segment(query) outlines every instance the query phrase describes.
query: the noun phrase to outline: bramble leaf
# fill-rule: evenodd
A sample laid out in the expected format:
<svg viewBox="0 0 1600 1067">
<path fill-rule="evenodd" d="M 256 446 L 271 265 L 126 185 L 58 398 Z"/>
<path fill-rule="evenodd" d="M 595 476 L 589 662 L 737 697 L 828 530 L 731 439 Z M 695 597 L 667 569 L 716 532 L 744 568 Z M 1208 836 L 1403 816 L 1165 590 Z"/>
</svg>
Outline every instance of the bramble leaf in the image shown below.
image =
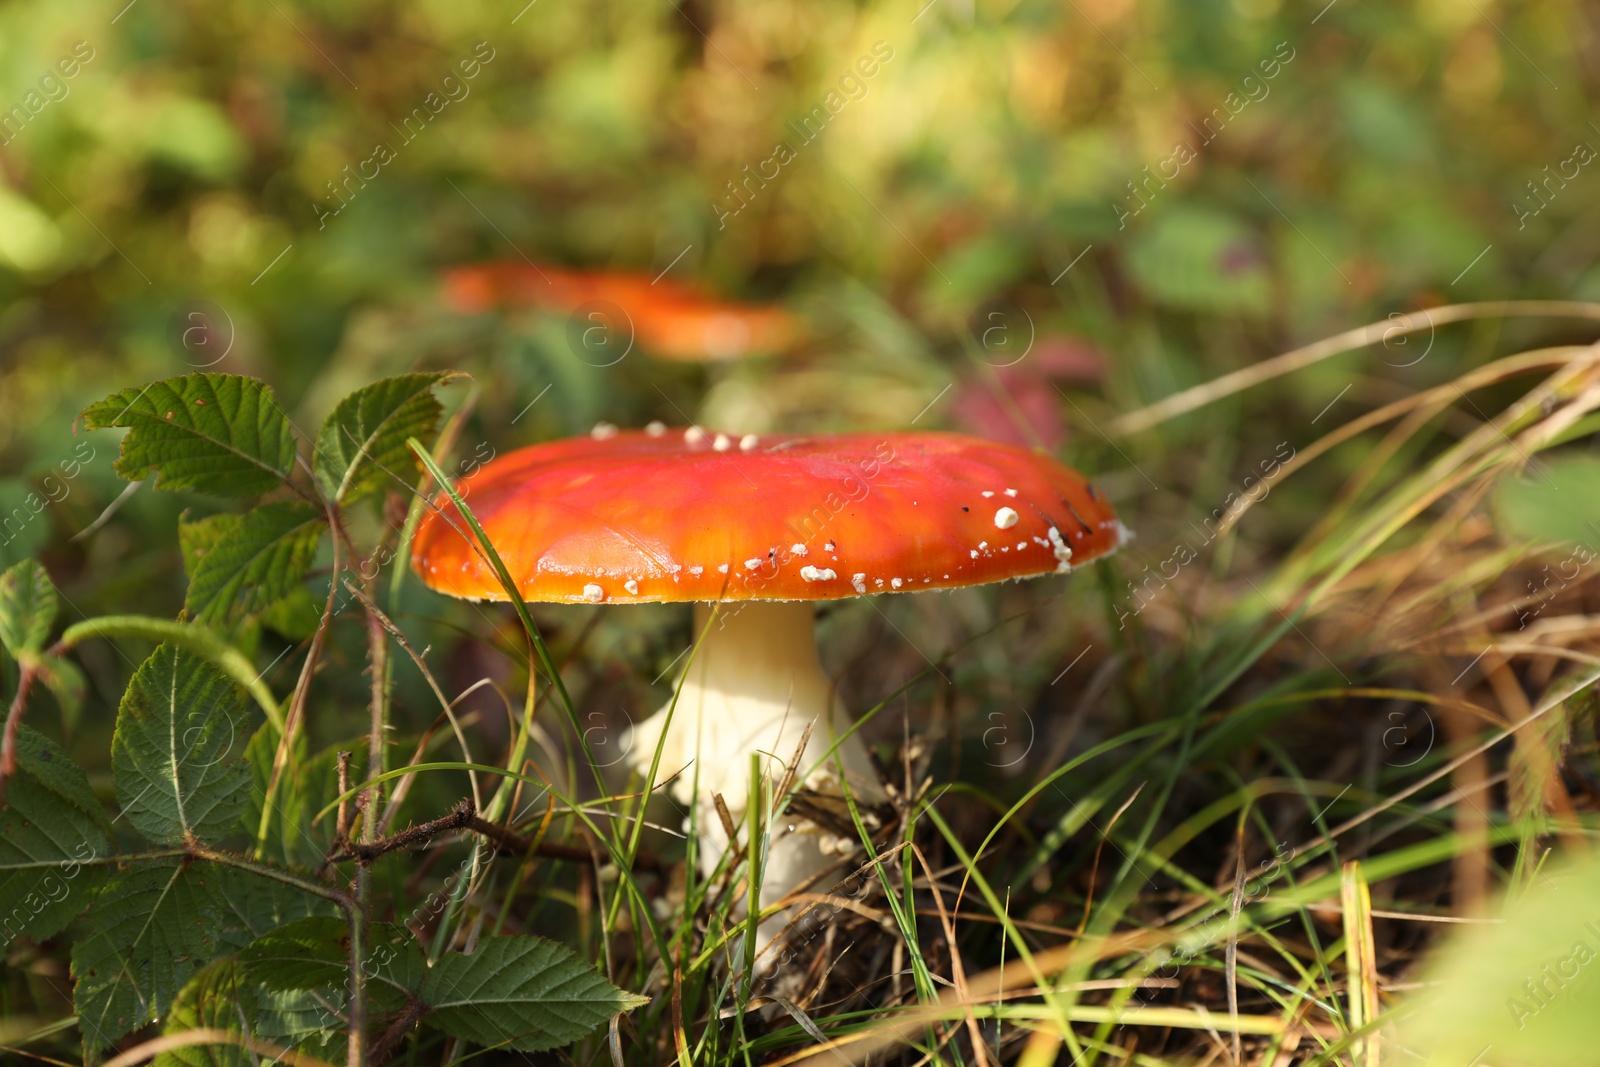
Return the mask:
<svg viewBox="0 0 1600 1067">
<path fill-rule="evenodd" d="M 206 862 L 144 862 L 118 875 L 96 896 L 73 950 L 72 971 L 77 983 L 75 997 L 88 1056 L 130 1030 L 168 1015 L 180 990 L 205 964 L 249 944 L 265 932 L 332 908 L 328 902 L 290 886 L 240 870 Z"/>
<path fill-rule="evenodd" d="M 17 774 L 8 782 L 5 803 L 0 806 L 0 949 L 22 933 L 39 939 L 53 935 L 88 904 L 90 895 L 109 873 L 105 867 L 84 864 L 110 855 L 108 822 L 83 773 L 55 744 L 27 726 L 19 727 L 17 739 Z"/>
<path fill-rule="evenodd" d="M 520 1051 L 538 1051 L 567 1045 L 602 1027 L 613 1014 L 640 1006 L 649 1000 L 626 992 L 611 984 L 591 965 L 561 944 L 533 936 L 502 936 L 482 939 L 473 954 L 446 953 L 426 974 L 420 987 L 421 1000 L 430 1007 L 427 1022 L 449 1034 L 485 1046 L 504 1045 Z"/>
<path fill-rule="evenodd" d="M 154 841 L 175 844 L 192 837 L 204 840 L 232 830 L 246 798 L 250 774 L 243 757 L 250 730 L 250 703 L 240 689 L 221 671 L 193 653 L 165 642 L 139 667 L 120 703 L 112 746 L 112 762 L 117 794 L 130 823 Z"/>
<path fill-rule="evenodd" d="M 88 1060 L 125 1033 L 166 1015 L 179 990 L 197 970 L 222 951 L 223 901 L 219 871 L 206 864 L 174 861 L 142 864 L 116 876 L 96 895 L 72 949 L 72 974 L 75 980 L 74 1000 Z"/>
<path fill-rule="evenodd" d="M 58 606 L 56 591 L 45 569 L 34 560 L 23 560 L 0 574 L 0 643 L 19 660 L 26 654 L 36 653 L 44 647 L 57 612 Z"/>
<path fill-rule="evenodd" d="M 202 1027 L 245 1033 L 288 1050 L 338 1064 L 344 1060 L 346 1040 L 342 1001 L 310 991 L 280 991 L 262 987 L 250 977 L 244 964 L 230 956 L 208 964 L 180 990 L 162 1032 L 170 1035 Z M 154 1067 L 248 1067 L 268 1061 L 236 1045 L 218 1043 L 174 1049 L 155 1058 Z"/>
<path fill-rule="evenodd" d="M 326 521 L 322 514 L 306 506 L 272 502 L 242 514 L 221 514 L 179 527 L 190 582 L 185 604 L 192 617 L 213 626 L 260 612 L 293 592 L 311 567 Z"/>
<path fill-rule="evenodd" d="M 255 941 L 238 955 L 251 981 L 277 991 L 322 990 L 341 999 L 349 976 L 349 930 L 343 919 L 325 916 L 308 918 L 282 926 Z M 417 991 L 429 969 L 416 943 L 401 926 L 373 922 L 368 929 L 368 951 L 363 964 L 369 997 L 377 1011 L 397 1010 Z"/>
<path fill-rule="evenodd" d="M 290 424 L 269 385 L 256 379 L 229 374 L 197 373 L 123 390 L 88 407 L 80 416 L 88 429 L 127 427 L 115 471 L 129 481 L 157 475 L 153 487 L 159 490 L 191 489 L 226 496 L 254 496 L 275 488 L 291 475 L 296 447 Z"/>
<path fill-rule="evenodd" d="M 176 1034 L 199 1028 L 215 1029 L 253 1035 L 258 1028 L 254 992 L 243 978 L 236 961 L 226 958 L 214 961 L 199 971 L 179 991 L 163 1027 L 163 1034 Z M 184 1047 L 164 1052 L 155 1058 L 153 1067 L 252 1067 L 254 1058 L 250 1051 L 238 1045 L 217 1043 Z"/>
<path fill-rule="evenodd" d="M 327 500 L 343 504 L 396 485 L 390 472 L 409 478 L 417 470 L 405 442 L 408 437 L 429 438 L 435 431 L 441 408 L 432 388 L 457 376 L 450 372 L 407 374 L 380 380 L 345 397 L 328 417 L 318 434 L 314 467 L 317 482 Z"/>
<path fill-rule="evenodd" d="M 339 915 L 336 905 L 324 898 L 306 893 L 291 885 L 236 869 L 219 868 L 219 892 L 223 908 L 222 943 L 231 950 L 238 951 L 280 928 L 311 918 L 329 918 Z"/>
</svg>

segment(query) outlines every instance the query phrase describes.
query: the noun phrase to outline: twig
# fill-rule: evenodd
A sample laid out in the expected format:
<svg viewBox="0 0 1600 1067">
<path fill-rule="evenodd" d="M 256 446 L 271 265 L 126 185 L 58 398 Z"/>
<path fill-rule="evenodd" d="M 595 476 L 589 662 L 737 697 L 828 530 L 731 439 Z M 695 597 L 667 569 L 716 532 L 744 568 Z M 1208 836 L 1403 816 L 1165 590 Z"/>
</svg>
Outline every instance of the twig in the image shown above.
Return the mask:
<svg viewBox="0 0 1600 1067">
<path fill-rule="evenodd" d="M 325 865 L 352 860 L 365 867 L 387 853 L 419 844 L 440 834 L 457 830 L 472 831 L 490 840 L 501 854 L 523 855 L 530 853 L 548 858 L 584 863 L 594 859 L 589 849 L 578 846 L 545 841 L 536 841 L 481 818 L 471 799 L 463 799 L 446 815 L 370 842 L 352 842 L 340 839 L 336 851 L 327 857 Z M 649 853 L 640 853 L 635 858 L 636 866 L 657 873 L 663 873 L 667 867 L 661 859 Z"/>
<path fill-rule="evenodd" d="M 366 867 L 385 854 L 424 842 L 440 833 L 467 827 L 477 814 L 471 799 L 464 799 L 447 815 L 381 838 L 364 839 L 359 843 L 340 838 L 338 851 L 327 857 L 328 864 L 354 859 L 361 867 Z"/>
<path fill-rule="evenodd" d="M 590 850 L 583 847 L 541 840 L 537 842 L 490 822 L 474 816 L 465 827 L 494 841 L 499 852 L 520 855 L 530 851 L 542 857 L 584 863 L 592 862 L 594 857 Z M 666 865 L 660 858 L 650 853 L 640 852 L 634 856 L 634 866 L 659 874 L 665 873 Z"/>
<path fill-rule="evenodd" d="M 7 785 L 16 768 L 15 742 L 22 716 L 36 673 L 33 664 L 22 664 L 17 689 L 5 722 L 3 739 L 0 743 L 0 800 L 4 799 Z"/>
<path fill-rule="evenodd" d="M 348 590 L 360 601 L 368 615 L 369 620 L 373 620 L 391 635 L 417 666 L 443 710 L 450 723 L 467 762 L 474 762 L 466 738 L 454 716 L 452 704 L 445 696 L 424 659 L 416 652 L 400 629 L 377 605 L 368 594 L 346 578 L 345 583 Z M 482 808 L 482 801 L 476 772 L 468 772 L 472 788 L 474 803 Z M 387 809 L 381 821 L 387 822 L 392 816 Z M 393 793 L 388 808 L 392 809 L 396 803 Z"/>
</svg>

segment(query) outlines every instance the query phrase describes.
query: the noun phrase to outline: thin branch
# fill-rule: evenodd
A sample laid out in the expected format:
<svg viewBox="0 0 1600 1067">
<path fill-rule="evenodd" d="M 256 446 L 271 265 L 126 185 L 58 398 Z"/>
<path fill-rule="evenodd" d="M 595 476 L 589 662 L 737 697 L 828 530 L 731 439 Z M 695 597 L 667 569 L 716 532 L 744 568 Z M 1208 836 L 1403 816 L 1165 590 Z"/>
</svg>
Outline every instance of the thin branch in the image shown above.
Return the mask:
<svg viewBox="0 0 1600 1067">
<path fill-rule="evenodd" d="M 406 1007 L 400 1016 L 389 1028 L 372 1048 L 368 1058 L 369 1067 L 378 1067 L 389 1059 L 402 1042 L 417 1025 L 421 1018 L 428 1011 L 428 1006 L 415 996 L 409 998 Z"/>
<path fill-rule="evenodd" d="M 21 669 L 16 693 L 5 722 L 3 739 L 0 743 L 0 800 L 4 799 L 7 785 L 16 768 L 15 743 L 23 712 L 37 672 L 32 663 L 21 664 Z"/>
<path fill-rule="evenodd" d="M 352 859 L 365 868 L 377 859 L 390 852 L 424 843 L 440 833 L 466 828 L 476 816 L 476 810 L 471 800 L 461 800 L 449 814 L 381 838 L 364 839 L 360 842 L 352 842 L 345 839 L 340 840 L 337 852 L 330 854 L 325 863 L 330 864 Z"/>
</svg>

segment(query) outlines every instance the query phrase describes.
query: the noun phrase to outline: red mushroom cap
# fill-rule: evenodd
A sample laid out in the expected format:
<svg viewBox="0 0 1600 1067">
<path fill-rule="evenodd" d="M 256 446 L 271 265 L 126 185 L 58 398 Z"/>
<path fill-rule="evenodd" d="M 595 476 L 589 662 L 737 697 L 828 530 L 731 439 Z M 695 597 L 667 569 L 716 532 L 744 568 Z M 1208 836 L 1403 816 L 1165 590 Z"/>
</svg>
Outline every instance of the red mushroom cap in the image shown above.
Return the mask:
<svg viewBox="0 0 1600 1067">
<path fill-rule="evenodd" d="M 868 593 L 952 588 L 1065 571 L 1115 550 L 1128 536 L 1105 497 L 1085 477 L 1047 456 L 1008 445 L 947 433 L 911 433 L 733 437 L 693 428 L 668 432 L 657 425 L 647 432 L 602 432 L 523 448 L 489 462 L 458 486 L 528 602 L 635 602 L 749 600 L 825 600 Z M 506 599 L 492 571 L 464 537 L 465 526 L 448 497 L 441 493 L 414 536 L 412 565 L 425 584 L 443 593 L 473 599 Z"/>
<path fill-rule="evenodd" d="M 646 349 L 660 358 L 691 362 L 733 360 L 760 353 L 780 353 L 793 347 L 805 333 L 799 319 L 777 305 L 742 303 L 716 298 L 695 287 L 633 271 L 576 271 L 511 261 L 450 268 L 442 276 L 446 300 L 455 310 L 472 314 L 503 306 L 543 308 L 567 314 L 593 302 L 612 303 L 623 311 L 634 334 Z"/>
</svg>

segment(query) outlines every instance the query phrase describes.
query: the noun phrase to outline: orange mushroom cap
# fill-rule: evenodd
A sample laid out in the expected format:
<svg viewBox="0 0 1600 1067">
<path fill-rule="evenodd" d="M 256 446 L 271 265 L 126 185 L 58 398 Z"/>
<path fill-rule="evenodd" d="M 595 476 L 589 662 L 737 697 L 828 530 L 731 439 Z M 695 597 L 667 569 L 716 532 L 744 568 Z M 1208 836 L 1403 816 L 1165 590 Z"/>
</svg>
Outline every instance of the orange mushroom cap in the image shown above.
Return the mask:
<svg viewBox="0 0 1600 1067">
<path fill-rule="evenodd" d="M 612 303 L 622 310 L 642 346 L 659 357 L 680 361 L 701 362 L 738 359 L 751 354 L 784 352 L 798 342 L 804 332 L 797 317 L 777 305 L 747 304 L 720 299 L 669 279 L 623 271 L 575 271 L 510 261 L 451 268 L 442 277 L 447 303 L 462 313 L 478 313 L 498 307 L 537 307 L 569 314 L 589 303 Z"/>
<path fill-rule="evenodd" d="M 506 453 L 458 484 L 526 601 L 612 603 L 759 600 L 826 600 L 869 593 L 954 588 L 1065 571 L 1115 550 L 1128 537 L 1109 502 L 1084 476 L 1047 456 L 986 440 L 939 432 L 734 438 L 697 429 L 667 431 L 657 424 L 645 432 L 598 431 L 596 436 L 558 440 Z M 425 584 L 440 592 L 471 599 L 507 599 L 488 564 L 476 552 L 448 495 L 441 494 L 416 530 L 411 564 Z"/>
</svg>

